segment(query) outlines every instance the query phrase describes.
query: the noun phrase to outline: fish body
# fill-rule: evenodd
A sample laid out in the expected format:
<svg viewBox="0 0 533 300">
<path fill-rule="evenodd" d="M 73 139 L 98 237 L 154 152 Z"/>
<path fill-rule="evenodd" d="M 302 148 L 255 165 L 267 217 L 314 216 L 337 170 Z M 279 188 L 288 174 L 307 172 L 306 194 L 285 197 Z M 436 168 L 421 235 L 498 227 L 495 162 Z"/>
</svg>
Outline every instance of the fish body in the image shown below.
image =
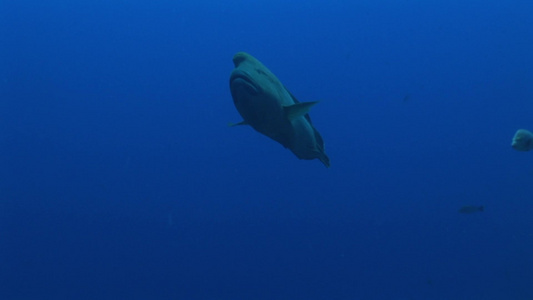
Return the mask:
<svg viewBox="0 0 533 300">
<path fill-rule="evenodd" d="M 459 213 L 466 214 L 470 214 L 479 212 L 483 212 L 484 210 L 484 206 L 462 206 L 458 211 Z"/>
<path fill-rule="evenodd" d="M 273 73 L 254 57 L 244 52 L 240 52 L 234 55 L 233 60 L 235 67 L 230 76 L 230 89 L 235 107 L 244 120 L 236 125 L 249 125 L 260 133 L 276 141 L 293 152 L 298 158 L 307 160 L 318 159 L 327 167 L 331 165 L 324 149 L 324 142 L 320 134 L 314 127 L 308 114 L 309 110 L 318 102 L 299 102 L 285 87 Z"/>
<path fill-rule="evenodd" d="M 511 145 L 513 149 L 520 151 L 528 151 L 533 150 L 533 133 L 527 130 L 523 129 L 519 129 L 515 134 L 512 140 L 512 144 Z"/>
</svg>

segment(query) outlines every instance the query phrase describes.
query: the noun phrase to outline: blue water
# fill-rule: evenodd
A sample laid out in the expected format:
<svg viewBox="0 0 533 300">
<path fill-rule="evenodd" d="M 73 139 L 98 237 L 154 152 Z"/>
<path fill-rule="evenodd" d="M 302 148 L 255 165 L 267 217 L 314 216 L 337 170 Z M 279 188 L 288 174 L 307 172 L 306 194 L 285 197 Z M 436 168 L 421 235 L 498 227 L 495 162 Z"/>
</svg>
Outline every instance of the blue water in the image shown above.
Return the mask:
<svg viewBox="0 0 533 300">
<path fill-rule="evenodd" d="M 510 146 L 512 136 L 518 128 L 533 129 L 533 1 L 411 1 L 200 1 L 6 1 L 0 1 L 0 299 L 196 299 L 200 300 L 289 299 L 469 299 L 533 300 L 533 153 L 514 151 Z M 300 101 L 321 101 L 310 111 L 313 122 L 324 138 L 332 166 L 328 170 L 317 160 L 300 160 L 277 143 L 245 126 L 230 128 L 226 124 L 242 120 L 232 102 L 228 83 L 233 53 L 246 50 L 267 65 Z M 484 205 L 485 212 L 466 215 L 457 212 L 463 205 Z"/>
</svg>

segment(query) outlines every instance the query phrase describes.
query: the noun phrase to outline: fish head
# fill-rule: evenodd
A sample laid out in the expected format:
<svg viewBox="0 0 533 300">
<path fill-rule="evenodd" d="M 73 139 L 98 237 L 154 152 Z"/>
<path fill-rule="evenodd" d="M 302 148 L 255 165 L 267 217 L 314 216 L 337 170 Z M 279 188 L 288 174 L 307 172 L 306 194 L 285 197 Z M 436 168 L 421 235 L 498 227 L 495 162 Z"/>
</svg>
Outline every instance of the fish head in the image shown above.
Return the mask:
<svg viewBox="0 0 533 300">
<path fill-rule="evenodd" d="M 232 72 L 230 78 L 230 89 L 235 103 L 251 97 L 257 97 L 264 92 L 259 84 L 254 79 L 251 73 L 247 70 L 243 68 L 235 68 Z"/>
<path fill-rule="evenodd" d="M 233 99 L 234 104 L 239 112 L 248 123 L 253 124 L 255 120 L 259 120 L 277 115 L 281 113 L 283 97 L 281 93 L 285 89 L 279 80 L 262 63 L 252 56 L 244 52 L 240 52 L 234 55 L 233 60 L 235 67 L 230 76 L 230 89 Z"/>
<path fill-rule="evenodd" d="M 276 98 L 284 97 L 285 95 L 281 93 L 285 90 L 283 86 L 276 76 L 258 60 L 254 57 L 244 52 L 240 52 L 234 55 L 233 60 L 235 67 L 230 76 L 230 89 L 235 101 L 242 100 L 239 98 L 260 98 L 264 101 L 276 101 Z"/>
</svg>

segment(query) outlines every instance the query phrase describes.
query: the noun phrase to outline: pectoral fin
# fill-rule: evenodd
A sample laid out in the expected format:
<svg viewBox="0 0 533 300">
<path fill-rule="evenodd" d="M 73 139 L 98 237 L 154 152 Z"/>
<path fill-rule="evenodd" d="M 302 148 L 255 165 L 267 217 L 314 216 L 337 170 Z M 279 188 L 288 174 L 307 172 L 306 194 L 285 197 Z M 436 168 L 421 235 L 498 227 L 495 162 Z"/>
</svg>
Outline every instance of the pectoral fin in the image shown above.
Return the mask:
<svg viewBox="0 0 533 300">
<path fill-rule="evenodd" d="M 319 102 L 317 101 L 313 101 L 315 102 L 302 102 L 298 103 L 288 106 L 284 106 L 285 115 L 286 115 L 289 120 L 293 120 L 299 117 L 304 116 L 308 113 L 313 106 Z"/>
<path fill-rule="evenodd" d="M 243 120 L 243 121 L 236 123 L 231 123 L 233 122 L 228 123 L 228 126 L 231 127 L 243 125 L 249 125 L 248 123 Z"/>
</svg>

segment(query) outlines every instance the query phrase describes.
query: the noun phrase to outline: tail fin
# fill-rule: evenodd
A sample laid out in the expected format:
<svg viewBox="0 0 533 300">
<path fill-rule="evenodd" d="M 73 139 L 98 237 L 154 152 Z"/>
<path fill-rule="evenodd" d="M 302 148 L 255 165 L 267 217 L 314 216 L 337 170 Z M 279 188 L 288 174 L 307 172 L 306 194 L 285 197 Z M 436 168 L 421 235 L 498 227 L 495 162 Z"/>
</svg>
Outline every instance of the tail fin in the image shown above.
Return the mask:
<svg viewBox="0 0 533 300">
<path fill-rule="evenodd" d="M 324 153 L 322 151 L 318 157 L 318 158 L 328 169 L 330 166 L 330 160 L 328 156 Z"/>
</svg>

